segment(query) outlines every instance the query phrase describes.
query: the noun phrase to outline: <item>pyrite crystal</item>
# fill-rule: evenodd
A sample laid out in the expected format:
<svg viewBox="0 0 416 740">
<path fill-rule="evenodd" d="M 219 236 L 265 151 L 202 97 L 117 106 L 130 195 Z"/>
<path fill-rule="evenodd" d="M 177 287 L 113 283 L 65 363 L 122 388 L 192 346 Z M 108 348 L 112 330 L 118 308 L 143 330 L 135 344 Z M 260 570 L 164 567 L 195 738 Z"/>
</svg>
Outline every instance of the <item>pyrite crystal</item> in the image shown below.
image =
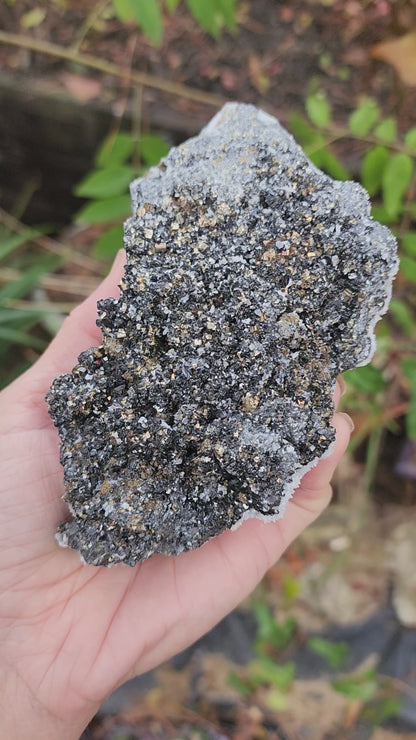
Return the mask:
<svg viewBox="0 0 416 740">
<path fill-rule="evenodd" d="M 250 105 L 228 104 L 198 136 L 173 149 L 160 165 L 132 184 L 133 215 L 125 224 L 126 265 L 119 298 L 99 301 L 97 322 L 102 331 L 102 346 L 83 351 L 72 373 L 56 378 L 47 397 L 50 413 L 60 433 L 66 500 L 73 518 L 59 527 L 58 542 L 78 550 L 84 562 L 108 566 L 120 561 L 132 565 L 156 553 L 174 554 L 197 547 L 248 517 L 277 518 L 283 515 L 286 504 L 302 475 L 329 451 L 334 439 L 332 394 L 337 373 L 368 362 L 373 352 L 373 326 L 386 309 L 397 264 L 395 240 L 390 231 L 370 218 L 368 196 L 359 184 L 335 181 L 317 169 L 275 119 Z"/>
</svg>

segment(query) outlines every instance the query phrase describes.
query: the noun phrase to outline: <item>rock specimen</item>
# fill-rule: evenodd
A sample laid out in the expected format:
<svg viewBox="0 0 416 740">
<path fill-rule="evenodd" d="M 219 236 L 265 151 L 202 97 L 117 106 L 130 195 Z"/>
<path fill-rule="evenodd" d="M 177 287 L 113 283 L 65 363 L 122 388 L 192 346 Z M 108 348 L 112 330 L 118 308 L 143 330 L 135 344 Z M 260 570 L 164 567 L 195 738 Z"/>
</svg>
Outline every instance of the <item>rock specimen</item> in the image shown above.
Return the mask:
<svg viewBox="0 0 416 740">
<path fill-rule="evenodd" d="M 72 373 L 55 379 L 47 398 L 51 415 L 60 433 L 66 497 L 73 518 L 59 527 L 58 542 L 77 549 L 86 563 L 109 565 L 121 561 L 131 565 L 156 553 L 174 554 L 197 547 L 248 517 L 275 518 L 282 516 L 287 501 L 305 471 L 327 453 L 334 439 L 332 397 L 336 374 L 369 361 L 373 350 L 373 326 L 386 308 L 397 263 L 394 238 L 388 230 L 370 218 L 368 196 L 359 184 L 334 181 L 314 167 L 277 120 L 249 105 L 228 104 L 199 135 L 171 151 L 160 165 L 132 184 L 133 215 L 124 226 L 127 263 L 119 297 L 98 302 L 98 323 L 103 335 L 102 346 L 84 351 Z"/>
</svg>

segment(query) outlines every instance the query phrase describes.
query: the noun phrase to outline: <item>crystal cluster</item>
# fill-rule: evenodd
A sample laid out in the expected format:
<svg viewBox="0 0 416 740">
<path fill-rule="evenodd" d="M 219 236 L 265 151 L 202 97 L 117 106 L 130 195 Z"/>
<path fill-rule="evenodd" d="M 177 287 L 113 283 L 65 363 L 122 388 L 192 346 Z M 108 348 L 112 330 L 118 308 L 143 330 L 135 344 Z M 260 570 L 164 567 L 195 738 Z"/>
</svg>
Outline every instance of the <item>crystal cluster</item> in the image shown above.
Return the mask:
<svg viewBox="0 0 416 740">
<path fill-rule="evenodd" d="M 367 193 L 354 182 L 336 182 L 317 169 L 275 119 L 250 105 L 227 104 L 198 136 L 175 148 L 144 177 L 132 183 L 133 216 L 125 224 L 126 265 L 118 299 L 109 298 L 98 303 L 98 324 L 102 331 L 102 346 L 85 350 L 71 373 L 57 378 L 47 396 L 50 413 L 60 434 L 66 498 L 72 517 L 59 528 L 59 544 L 76 548 L 85 562 L 108 566 L 120 561 L 132 565 L 156 553 L 173 554 L 198 547 L 212 537 L 250 517 L 279 518 L 303 473 L 327 453 L 334 441 L 332 396 L 337 373 L 368 362 L 373 352 L 373 326 L 386 309 L 397 264 L 395 239 L 388 230 L 370 218 Z"/>
</svg>

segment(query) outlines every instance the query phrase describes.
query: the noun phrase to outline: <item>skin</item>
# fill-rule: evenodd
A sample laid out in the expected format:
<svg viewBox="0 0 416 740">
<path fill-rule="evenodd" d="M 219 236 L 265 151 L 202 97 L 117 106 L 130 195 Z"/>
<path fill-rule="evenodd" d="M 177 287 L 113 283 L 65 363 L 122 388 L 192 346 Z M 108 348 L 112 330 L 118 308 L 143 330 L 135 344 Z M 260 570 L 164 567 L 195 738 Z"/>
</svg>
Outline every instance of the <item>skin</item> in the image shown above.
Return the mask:
<svg viewBox="0 0 416 740">
<path fill-rule="evenodd" d="M 347 445 L 352 427 L 346 414 L 338 413 L 333 417 L 338 439 L 331 456 L 323 460 L 306 475 L 290 502 L 283 519 L 271 524 L 251 519 L 235 531 L 222 534 L 199 549 L 173 557 L 156 556 L 133 568 L 120 564 L 111 569 L 82 565 L 76 552 L 58 547 L 54 537 L 57 525 L 67 517 L 67 505 L 62 501 L 63 475 L 59 460 L 59 437 L 47 413 L 44 397 L 54 376 L 71 370 L 80 351 L 100 343 L 100 333 L 95 324 L 97 299 L 118 294 L 117 284 L 121 278 L 125 255 L 120 252 L 111 272 L 98 289 L 65 320 L 60 332 L 36 364 L 0 394 L 0 736 L 15 739 L 70 740 L 78 738 L 105 698 L 124 681 L 156 666 L 193 642 L 247 596 L 298 534 L 316 518 L 331 500 L 331 476 Z M 338 401 L 342 389 L 337 383 L 334 401 Z"/>
</svg>

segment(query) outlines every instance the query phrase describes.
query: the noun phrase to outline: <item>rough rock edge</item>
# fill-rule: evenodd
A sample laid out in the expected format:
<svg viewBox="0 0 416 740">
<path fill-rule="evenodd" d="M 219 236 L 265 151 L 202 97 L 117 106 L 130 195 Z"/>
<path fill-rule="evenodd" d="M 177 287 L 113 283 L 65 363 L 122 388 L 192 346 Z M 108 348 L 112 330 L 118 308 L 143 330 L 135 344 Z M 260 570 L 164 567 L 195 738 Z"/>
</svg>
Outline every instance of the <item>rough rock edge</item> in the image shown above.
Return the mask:
<svg viewBox="0 0 416 740">
<path fill-rule="evenodd" d="M 257 519 L 265 523 L 274 522 L 284 517 L 288 503 L 298 487 L 305 474 L 317 466 L 318 462 L 330 456 L 336 444 L 335 439 L 323 454 L 318 456 L 307 464 L 298 468 L 294 475 L 289 479 L 282 492 L 279 507 L 279 512 L 275 515 L 264 515 L 253 509 L 247 510 L 243 515 L 230 529 L 232 531 L 236 530 L 246 521 L 250 519 Z M 359 362 L 354 367 L 364 366 L 370 362 L 376 349 L 376 338 L 374 332 L 374 328 L 388 309 L 392 294 L 393 280 L 399 269 L 399 263 L 397 258 L 388 276 L 388 284 L 386 280 L 386 300 L 380 311 L 373 319 L 368 326 L 367 337 L 370 343 L 368 354 Z M 236 103 L 227 103 L 211 120 L 202 130 L 201 134 L 214 129 L 221 120 L 231 114 L 233 110 L 242 104 Z M 266 124 L 276 124 L 277 119 L 261 109 L 256 109 L 257 117 Z M 55 538 L 59 545 L 64 548 L 70 547 L 68 543 L 68 538 L 65 533 L 57 532 Z M 367 201 L 368 209 L 368 218 L 373 220 L 370 214 L 370 201 L 367 191 L 360 185 L 363 199 Z M 130 188 L 132 197 L 132 205 L 135 203 L 135 181 L 133 181 Z M 88 565 L 81 553 L 77 551 L 81 561 L 84 565 Z M 292 139 L 295 145 L 299 146 L 293 136 L 285 130 L 286 134 Z M 318 172 L 322 171 L 310 162 L 310 166 Z M 105 567 L 112 567 L 120 562 L 108 563 Z M 66 501 L 72 514 L 74 513 L 69 501 Z M 332 394 L 336 384 L 336 378 L 332 386 Z M 208 541 L 198 547 L 203 547 Z M 255 108 L 247 105 L 246 107 Z"/>
</svg>

